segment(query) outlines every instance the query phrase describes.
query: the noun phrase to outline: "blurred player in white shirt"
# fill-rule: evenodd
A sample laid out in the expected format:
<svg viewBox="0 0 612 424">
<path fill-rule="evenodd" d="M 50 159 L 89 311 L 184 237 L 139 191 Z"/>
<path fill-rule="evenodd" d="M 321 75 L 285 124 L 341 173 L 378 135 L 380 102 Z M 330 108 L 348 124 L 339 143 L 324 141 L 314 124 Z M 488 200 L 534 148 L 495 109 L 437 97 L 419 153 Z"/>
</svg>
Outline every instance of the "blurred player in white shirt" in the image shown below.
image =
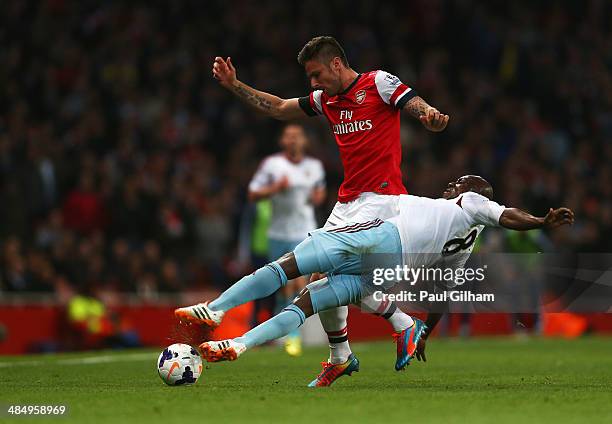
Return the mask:
<svg viewBox="0 0 612 424">
<path fill-rule="evenodd" d="M 269 245 L 268 257 L 271 261 L 293 250 L 309 233 L 317 228 L 314 207 L 320 205 L 325 199 L 326 194 L 324 169 L 321 161 L 305 154 L 307 139 L 303 126 L 297 124 L 288 124 L 283 130 L 280 138 L 281 152 L 267 157 L 262 162 L 249 184 L 249 200 L 254 201 L 269 198 L 272 206 L 272 216 L 268 231 Z M 286 306 L 307 283 L 306 277 L 300 277 L 287 283 L 277 295 L 276 301 L 278 311 Z M 301 342 L 298 330 L 288 336 L 284 346 L 290 355 L 299 355 L 301 351 Z"/>
</svg>

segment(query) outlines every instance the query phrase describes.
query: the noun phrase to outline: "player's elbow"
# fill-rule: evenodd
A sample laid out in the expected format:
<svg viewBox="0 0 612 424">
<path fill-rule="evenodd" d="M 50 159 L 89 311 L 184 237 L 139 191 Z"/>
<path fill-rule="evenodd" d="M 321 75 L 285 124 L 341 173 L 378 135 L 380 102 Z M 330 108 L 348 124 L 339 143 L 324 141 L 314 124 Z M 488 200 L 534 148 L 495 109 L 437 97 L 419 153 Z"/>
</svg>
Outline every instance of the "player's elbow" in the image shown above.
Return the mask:
<svg viewBox="0 0 612 424">
<path fill-rule="evenodd" d="M 272 109 L 271 110 L 269 114 L 270 117 L 277 120 L 284 121 L 288 119 L 288 118 L 285 117 L 281 109 L 282 108 L 277 107 Z"/>
<path fill-rule="evenodd" d="M 314 191 L 311 197 L 312 204 L 315 206 L 319 206 L 324 203 L 326 196 L 326 190 L 324 189 L 319 189 Z"/>
<path fill-rule="evenodd" d="M 519 230 L 515 211 L 510 208 L 506 208 L 499 218 L 499 225 L 504 228 L 512 230 Z"/>
<path fill-rule="evenodd" d="M 535 217 L 524 217 L 518 214 L 512 210 L 507 209 L 500 217 L 499 221 L 499 225 L 504 228 L 516 231 L 525 231 L 538 228 L 541 226 Z"/>
<path fill-rule="evenodd" d="M 286 114 L 282 109 L 281 107 L 277 107 L 270 110 L 269 116 L 273 118 L 274 119 L 281 121 L 285 121 L 289 119 L 286 115 Z"/>
<path fill-rule="evenodd" d="M 278 103 L 271 108 L 270 112 L 270 116 L 275 119 L 282 121 L 285 121 L 295 119 L 296 117 L 294 113 L 292 113 L 292 108 L 288 100 L 282 99 Z"/>
<path fill-rule="evenodd" d="M 508 218 L 501 216 L 499 220 L 499 225 L 504 228 L 509 229 L 513 229 L 512 226 L 511 222 Z"/>
<path fill-rule="evenodd" d="M 249 190 L 247 196 L 248 201 L 250 202 L 254 202 L 258 201 L 260 197 L 257 192 Z"/>
</svg>

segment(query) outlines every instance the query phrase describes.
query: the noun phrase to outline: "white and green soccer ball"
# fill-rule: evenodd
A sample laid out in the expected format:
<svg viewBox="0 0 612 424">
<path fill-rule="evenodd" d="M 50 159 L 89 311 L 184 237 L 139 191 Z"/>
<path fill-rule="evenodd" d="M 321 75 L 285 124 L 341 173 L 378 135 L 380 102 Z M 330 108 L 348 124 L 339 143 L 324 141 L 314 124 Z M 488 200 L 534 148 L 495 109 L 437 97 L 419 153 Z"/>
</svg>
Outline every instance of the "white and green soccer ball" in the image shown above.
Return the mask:
<svg viewBox="0 0 612 424">
<path fill-rule="evenodd" d="M 163 350 L 159 356 L 157 364 L 159 375 L 163 382 L 170 386 L 194 384 L 198 379 L 203 369 L 202 360 L 197 350 L 189 345 L 180 343 L 176 343 L 169 346 Z"/>
</svg>

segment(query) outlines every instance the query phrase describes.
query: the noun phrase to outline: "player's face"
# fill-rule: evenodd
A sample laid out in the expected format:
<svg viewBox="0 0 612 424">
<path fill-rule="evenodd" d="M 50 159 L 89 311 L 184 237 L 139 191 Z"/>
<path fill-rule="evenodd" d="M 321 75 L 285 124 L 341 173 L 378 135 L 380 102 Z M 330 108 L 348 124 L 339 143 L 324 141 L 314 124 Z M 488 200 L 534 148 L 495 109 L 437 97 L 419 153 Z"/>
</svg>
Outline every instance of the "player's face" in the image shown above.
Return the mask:
<svg viewBox="0 0 612 424">
<path fill-rule="evenodd" d="M 443 193 L 443 198 L 447 199 L 451 199 L 458 196 L 460 194 L 468 191 L 468 178 L 464 176 L 452 182 L 449 182 L 446 188 Z"/>
<path fill-rule="evenodd" d="M 281 136 L 280 143 L 284 150 L 291 154 L 299 154 L 303 152 L 306 142 L 306 137 L 304 131 L 302 127 L 297 125 L 290 125 L 285 128 Z"/>
<path fill-rule="evenodd" d="M 342 85 L 340 75 L 340 67 L 338 58 L 334 58 L 328 65 L 315 60 L 310 60 L 305 63 L 305 70 L 311 86 L 313 90 L 322 90 L 330 97 L 338 94 L 342 89 Z"/>
</svg>

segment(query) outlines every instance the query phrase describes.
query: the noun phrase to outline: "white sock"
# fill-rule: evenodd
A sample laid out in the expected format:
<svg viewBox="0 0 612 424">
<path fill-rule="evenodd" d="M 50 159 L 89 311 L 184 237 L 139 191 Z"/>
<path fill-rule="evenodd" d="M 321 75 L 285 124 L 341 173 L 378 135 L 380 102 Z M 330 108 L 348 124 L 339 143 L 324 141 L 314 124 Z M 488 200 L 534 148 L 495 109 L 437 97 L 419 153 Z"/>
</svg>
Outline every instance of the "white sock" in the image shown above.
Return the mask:
<svg viewBox="0 0 612 424">
<path fill-rule="evenodd" d="M 329 362 L 333 364 L 345 363 L 352 352 L 348 340 L 347 322 L 348 312 L 348 307 L 344 306 L 318 312 L 323 327 L 327 334 L 329 342 L 330 352 Z"/>
<path fill-rule="evenodd" d="M 350 346 L 348 341 L 337 343 L 329 343 L 330 351 L 330 355 L 329 362 L 333 364 L 340 364 L 346 362 L 351 352 Z"/>
<path fill-rule="evenodd" d="M 375 300 L 372 295 L 362 300 L 362 307 L 365 311 L 384 318 L 391 324 L 394 330 L 399 333 L 404 330 L 412 326 L 414 323 L 413 319 L 398 308 L 395 303 L 387 300 L 379 301 Z"/>
<path fill-rule="evenodd" d="M 403 312 L 397 307 L 394 312 L 387 319 L 397 333 L 399 333 L 404 330 L 411 327 L 415 323 L 411 316 Z"/>
</svg>

